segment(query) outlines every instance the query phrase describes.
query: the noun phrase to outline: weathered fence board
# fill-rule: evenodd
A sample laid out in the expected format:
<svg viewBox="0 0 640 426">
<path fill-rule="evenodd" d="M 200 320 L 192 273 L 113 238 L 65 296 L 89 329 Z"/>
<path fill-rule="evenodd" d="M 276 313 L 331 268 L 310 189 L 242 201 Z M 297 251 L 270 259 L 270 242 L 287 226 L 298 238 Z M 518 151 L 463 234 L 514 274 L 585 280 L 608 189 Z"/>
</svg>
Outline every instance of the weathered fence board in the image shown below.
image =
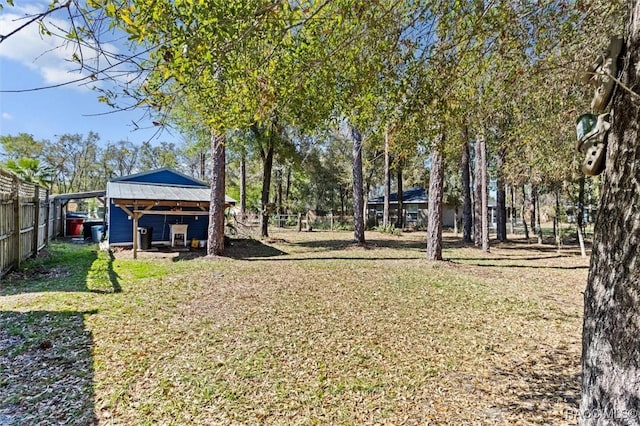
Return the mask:
<svg viewBox="0 0 640 426">
<path fill-rule="evenodd" d="M 56 234 L 53 226 L 56 222 L 57 215 L 50 199 L 48 190 L 21 180 L 15 175 L 4 171 L 0 171 L 0 278 L 15 267 L 19 267 L 21 262 L 35 255 L 48 244 L 49 238 Z M 50 227 L 53 232 L 48 231 Z M 52 219 L 52 210 L 54 210 Z"/>
</svg>

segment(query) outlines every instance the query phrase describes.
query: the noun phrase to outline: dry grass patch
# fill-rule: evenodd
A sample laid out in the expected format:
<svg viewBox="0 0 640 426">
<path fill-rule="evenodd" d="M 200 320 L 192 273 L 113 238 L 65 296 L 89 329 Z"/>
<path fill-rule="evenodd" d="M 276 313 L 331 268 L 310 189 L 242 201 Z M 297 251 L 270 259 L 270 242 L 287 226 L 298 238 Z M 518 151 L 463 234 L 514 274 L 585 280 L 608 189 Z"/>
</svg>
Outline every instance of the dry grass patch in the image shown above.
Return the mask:
<svg viewBox="0 0 640 426">
<path fill-rule="evenodd" d="M 87 270 L 88 289 L 65 293 L 41 291 L 46 284 L 22 283 L 26 291 L 15 290 L 0 298 L 2 312 L 62 311 L 94 312 L 83 316 L 83 327 L 69 326 L 69 333 L 91 333 L 90 352 L 92 388 L 85 388 L 97 422 L 111 424 L 566 424 L 577 404 L 582 292 L 586 281 L 587 261 L 573 254 L 517 243 L 495 246 L 489 255 L 451 242 L 445 252 L 446 262 L 426 263 L 421 232 L 398 237 L 368 232 L 368 248 L 353 246 L 350 232 L 277 233 L 269 242 L 236 241 L 225 259 L 188 258 L 148 258 L 132 261 L 123 252 L 110 258 L 104 253 L 97 255 L 96 271 Z M 24 415 L 6 395 L 14 388 L 0 380 L 0 411 L 20 425 Z M 12 370 L 20 360 L 9 348 L 12 337 L 0 334 L 0 365 Z M 91 291 L 91 286 L 120 288 L 112 293 Z M 27 388 L 39 388 L 42 383 L 25 379 Z M 35 295 L 26 290 L 34 284 L 39 290 Z"/>
</svg>

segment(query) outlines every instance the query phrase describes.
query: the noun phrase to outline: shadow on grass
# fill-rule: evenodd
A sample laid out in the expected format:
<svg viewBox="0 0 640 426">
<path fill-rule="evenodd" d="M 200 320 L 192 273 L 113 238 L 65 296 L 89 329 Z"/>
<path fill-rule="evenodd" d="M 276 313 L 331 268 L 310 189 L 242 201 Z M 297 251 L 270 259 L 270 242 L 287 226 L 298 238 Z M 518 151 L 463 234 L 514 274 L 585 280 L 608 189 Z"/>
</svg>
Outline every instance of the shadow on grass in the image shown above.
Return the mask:
<svg viewBox="0 0 640 426">
<path fill-rule="evenodd" d="M 244 260 L 256 258 L 270 258 L 285 255 L 288 253 L 254 239 L 235 238 L 231 240 L 230 245 L 226 246 L 223 257 L 226 257 L 239 260 Z M 170 248 L 163 251 L 165 253 L 176 253 L 176 255 L 171 257 L 173 262 L 185 261 L 207 257 L 207 249 L 193 249 L 186 251 L 181 251 L 177 252 Z"/>
<path fill-rule="evenodd" d="M 396 249 L 422 249 L 426 248 L 426 243 L 419 241 L 410 241 L 398 239 L 379 239 L 371 237 L 367 239 L 365 246 L 359 246 L 354 241 L 348 240 L 325 240 L 307 241 L 291 243 L 291 245 L 312 249 L 319 251 L 323 251 L 342 250 L 350 248 L 357 247 L 364 249 L 389 248 Z"/>
<path fill-rule="evenodd" d="M 96 245 L 83 245 L 57 242 L 51 244 L 49 248 L 41 252 L 39 256 L 24 263 L 21 269 L 8 274 L 0 283 L 0 296 L 39 292 L 90 292 L 103 294 L 118 293 L 122 291 L 119 275 L 115 271 L 113 265 L 115 259 L 112 253 L 99 253 Z"/>
<path fill-rule="evenodd" d="M 85 327 L 85 316 L 95 312 L 51 311 L 35 311 L 27 312 L 1 311 L 0 316 L 0 425 L 54 424 L 77 424 L 88 425 L 98 423 L 95 417 L 93 381 L 94 377 L 92 356 L 93 340 L 91 332 Z"/>
<path fill-rule="evenodd" d="M 120 278 L 119 274 L 115 271 L 114 266 L 115 256 L 114 258 L 113 252 L 109 251 L 108 254 L 109 259 L 107 269 L 108 281 L 112 288 L 114 293 L 118 293 L 122 292 L 122 288 L 120 284 Z"/>
<path fill-rule="evenodd" d="M 266 261 L 291 262 L 307 262 L 330 261 L 342 260 L 347 261 L 383 261 L 406 260 L 418 260 L 426 258 L 422 256 L 388 257 L 364 257 L 358 256 L 350 257 L 346 256 L 342 257 L 338 256 L 330 256 L 326 257 L 293 257 L 270 259 L 262 259 L 258 258 L 250 259 L 244 259 L 251 261 Z"/>
<path fill-rule="evenodd" d="M 241 260 L 245 260 L 259 258 L 268 258 L 286 255 L 287 253 L 269 245 L 265 244 L 258 240 L 250 239 L 232 239 L 230 245 L 225 250 L 225 256 L 231 258 Z"/>
<path fill-rule="evenodd" d="M 526 358 L 504 368 L 494 370 L 494 376 L 499 380 L 503 379 L 510 383 L 510 397 L 501 401 L 503 404 L 496 407 L 503 412 L 507 412 L 511 415 L 533 418 L 540 417 L 544 418 L 548 417 L 547 410 L 560 402 L 567 406 L 566 412 L 557 414 L 565 417 L 576 413 L 578 409 L 581 384 L 581 377 L 579 370 L 580 361 L 579 356 L 569 353 L 566 348 L 559 347 L 552 350 L 539 357 Z"/>
<path fill-rule="evenodd" d="M 453 261 L 476 261 L 480 260 L 495 261 L 528 261 L 543 260 L 573 257 L 575 256 L 570 255 L 565 255 L 543 256 L 545 255 L 537 256 L 520 257 L 517 254 L 512 257 L 489 257 L 485 258 L 473 257 L 447 257 L 448 260 Z"/>
<path fill-rule="evenodd" d="M 483 263 L 461 262 L 457 262 L 452 259 L 448 259 L 455 264 L 475 266 L 480 267 L 503 268 L 515 268 L 538 269 L 549 269 L 568 270 L 572 270 L 587 269 L 590 267 L 586 265 L 562 266 L 545 265 L 531 264 L 524 265 L 522 264 L 514 264 L 492 263 Z M 521 259 L 509 259 L 512 260 L 523 260 Z M 492 258 L 487 260 L 493 260 Z"/>
</svg>

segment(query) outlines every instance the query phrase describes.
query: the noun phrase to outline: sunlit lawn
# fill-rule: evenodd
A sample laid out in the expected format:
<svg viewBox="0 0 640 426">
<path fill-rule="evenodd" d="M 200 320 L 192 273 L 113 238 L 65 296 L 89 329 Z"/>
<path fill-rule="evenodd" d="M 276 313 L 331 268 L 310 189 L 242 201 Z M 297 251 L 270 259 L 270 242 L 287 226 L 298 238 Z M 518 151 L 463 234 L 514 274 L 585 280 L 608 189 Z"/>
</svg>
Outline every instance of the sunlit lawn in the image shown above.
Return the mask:
<svg viewBox="0 0 640 426">
<path fill-rule="evenodd" d="M 145 252 L 134 262 L 129 251 L 98 252 L 95 246 L 53 244 L 48 257 L 39 260 L 23 273 L 2 282 L 0 290 L 0 424 L 248 424 L 573 424 L 578 384 L 582 298 L 587 272 L 587 260 L 579 257 L 574 247 L 557 253 L 555 247 L 530 245 L 522 241 L 492 247 L 491 253 L 483 255 L 477 248 L 460 246 L 452 236 L 447 236 L 446 262 L 430 263 L 424 260 L 423 233 L 408 233 L 400 237 L 368 232 L 369 248 L 353 247 L 351 232 L 274 232 L 268 241 L 236 240 L 225 258 L 213 259 Z"/>
</svg>

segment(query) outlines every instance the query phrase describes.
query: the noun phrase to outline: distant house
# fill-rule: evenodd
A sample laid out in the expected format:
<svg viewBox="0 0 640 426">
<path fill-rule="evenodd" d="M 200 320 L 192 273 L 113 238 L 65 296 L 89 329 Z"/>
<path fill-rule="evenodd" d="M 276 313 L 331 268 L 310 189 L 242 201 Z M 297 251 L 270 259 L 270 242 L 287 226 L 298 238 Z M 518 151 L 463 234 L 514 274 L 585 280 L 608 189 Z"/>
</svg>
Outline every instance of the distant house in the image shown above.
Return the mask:
<svg viewBox="0 0 640 426">
<path fill-rule="evenodd" d="M 186 235 L 179 235 L 187 240 L 206 240 L 208 232 L 210 193 L 209 184 L 168 168 L 155 170 L 114 179 L 107 183 L 106 196 L 107 213 L 106 217 L 108 241 L 110 246 L 131 246 L 137 233 L 142 228 L 151 234 L 151 245 L 167 245 L 171 243 L 171 225 L 186 225 Z M 235 200 L 225 196 L 225 205 L 234 205 Z"/>
<path fill-rule="evenodd" d="M 428 192 L 423 187 L 412 187 L 402 192 L 404 221 L 406 227 L 426 227 L 427 223 L 428 201 Z M 382 224 L 383 218 L 384 196 L 368 200 L 368 222 L 376 226 Z M 444 205 L 443 208 L 443 227 L 453 227 L 456 219 L 455 210 L 455 206 Z M 396 223 L 398 215 L 398 192 L 390 194 L 390 217 L 391 223 Z"/>
</svg>

